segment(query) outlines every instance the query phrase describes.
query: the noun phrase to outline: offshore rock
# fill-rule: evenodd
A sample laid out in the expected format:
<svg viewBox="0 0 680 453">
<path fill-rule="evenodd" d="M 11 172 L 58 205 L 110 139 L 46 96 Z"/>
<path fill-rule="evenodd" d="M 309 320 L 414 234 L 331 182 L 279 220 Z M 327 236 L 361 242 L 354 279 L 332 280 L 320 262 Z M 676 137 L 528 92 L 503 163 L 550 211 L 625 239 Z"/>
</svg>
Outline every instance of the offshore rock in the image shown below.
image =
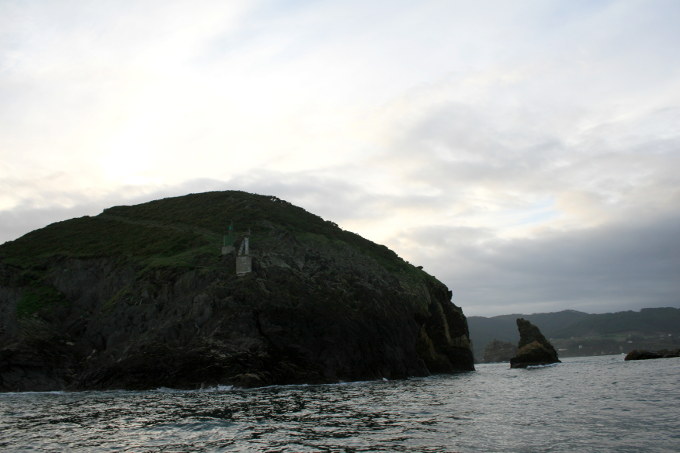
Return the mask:
<svg viewBox="0 0 680 453">
<path fill-rule="evenodd" d="M 527 366 L 551 364 L 560 362 L 555 349 L 543 335 L 538 328 L 523 318 L 519 318 L 516 320 L 519 333 L 520 339 L 516 356 L 510 359 L 511 368 L 526 368 Z"/>
<path fill-rule="evenodd" d="M 648 351 L 642 350 L 635 350 L 631 351 L 626 355 L 624 359 L 625 361 L 634 360 L 643 360 L 663 358 L 673 358 L 680 357 L 680 348 L 675 350 Z"/>
<path fill-rule="evenodd" d="M 277 198 L 238 192 L 212 192 L 165 199 L 139 205 L 108 208 L 101 214 L 57 223 L 0 246 L 0 391 L 99 389 L 197 388 L 216 385 L 257 386 L 277 384 L 314 383 L 415 376 L 474 370 L 466 318 L 461 309 L 451 302 L 452 293 L 435 278 L 398 257 L 395 253 Z M 253 271 L 237 277 L 235 263 L 240 237 L 249 233 Z"/>
</svg>

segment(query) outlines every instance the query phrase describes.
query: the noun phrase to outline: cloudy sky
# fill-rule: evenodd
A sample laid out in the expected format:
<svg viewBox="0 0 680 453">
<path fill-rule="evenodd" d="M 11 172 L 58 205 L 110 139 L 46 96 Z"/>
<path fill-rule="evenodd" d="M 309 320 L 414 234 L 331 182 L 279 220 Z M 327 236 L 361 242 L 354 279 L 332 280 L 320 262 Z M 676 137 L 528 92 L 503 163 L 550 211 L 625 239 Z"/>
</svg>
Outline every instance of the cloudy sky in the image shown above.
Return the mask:
<svg viewBox="0 0 680 453">
<path fill-rule="evenodd" d="M 105 207 L 206 190 L 236 189 L 276 195 L 390 248 L 446 283 L 468 316 L 575 309 L 593 313 L 662 306 L 680 307 L 680 4 L 675 0 L 356 1 L 352 0 L 210 1 L 0 0 L 0 243 L 56 221 L 100 212 Z"/>
</svg>

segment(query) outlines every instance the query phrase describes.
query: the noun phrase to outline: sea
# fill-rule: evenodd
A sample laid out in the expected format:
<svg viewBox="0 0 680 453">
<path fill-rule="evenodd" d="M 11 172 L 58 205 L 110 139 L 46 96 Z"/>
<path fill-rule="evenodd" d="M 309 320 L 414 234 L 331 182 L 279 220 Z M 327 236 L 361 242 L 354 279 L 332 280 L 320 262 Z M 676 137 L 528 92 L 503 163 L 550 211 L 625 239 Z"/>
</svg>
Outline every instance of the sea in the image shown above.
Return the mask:
<svg viewBox="0 0 680 453">
<path fill-rule="evenodd" d="M 225 387 L 188 391 L 161 388 L 149 391 L 111 391 L 16 393 L 0 393 L 0 452 L 10 452 L 680 452 L 680 358 L 625 362 L 622 355 L 563 359 L 561 364 L 525 369 L 511 369 L 507 363 L 479 364 L 475 372 L 398 380 L 385 380 L 324 385 L 279 386 L 251 389 Z"/>
</svg>

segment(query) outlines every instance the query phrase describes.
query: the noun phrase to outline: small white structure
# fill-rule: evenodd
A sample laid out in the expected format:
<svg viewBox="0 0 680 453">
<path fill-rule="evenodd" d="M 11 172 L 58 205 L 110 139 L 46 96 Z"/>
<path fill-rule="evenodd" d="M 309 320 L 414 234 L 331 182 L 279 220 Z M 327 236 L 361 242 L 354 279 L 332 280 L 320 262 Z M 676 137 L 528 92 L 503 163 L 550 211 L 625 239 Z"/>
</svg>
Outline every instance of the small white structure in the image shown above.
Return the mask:
<svg viewBox="0 0 680 453">
<path fill-rule="evenodd" d="M 252 258 L 249 251 L 249 239 L 250 231 L 243 237 L 238 253 L 236 257 L 236 276 L 242 276 L 248 273 L 252 272 Z"/>
</svg>

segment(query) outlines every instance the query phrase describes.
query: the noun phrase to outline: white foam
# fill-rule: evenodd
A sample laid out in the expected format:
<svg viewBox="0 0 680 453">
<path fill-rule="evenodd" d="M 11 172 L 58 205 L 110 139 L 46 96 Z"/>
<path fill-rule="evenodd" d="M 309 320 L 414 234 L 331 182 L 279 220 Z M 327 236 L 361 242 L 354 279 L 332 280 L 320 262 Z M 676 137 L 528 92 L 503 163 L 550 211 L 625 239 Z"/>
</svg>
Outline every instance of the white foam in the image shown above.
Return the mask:
<svg viewBox="0 0 680 453">
<path fill-rule="evenodd" d="M 0 395 L 30 395 L 34 394 L 43 395 L 51 395 L 49 394 L 57 395 L 61 395 L 69 393 L 65 391 L 21 391 L 19 392 L 0 392 Z"/>
</svg>

